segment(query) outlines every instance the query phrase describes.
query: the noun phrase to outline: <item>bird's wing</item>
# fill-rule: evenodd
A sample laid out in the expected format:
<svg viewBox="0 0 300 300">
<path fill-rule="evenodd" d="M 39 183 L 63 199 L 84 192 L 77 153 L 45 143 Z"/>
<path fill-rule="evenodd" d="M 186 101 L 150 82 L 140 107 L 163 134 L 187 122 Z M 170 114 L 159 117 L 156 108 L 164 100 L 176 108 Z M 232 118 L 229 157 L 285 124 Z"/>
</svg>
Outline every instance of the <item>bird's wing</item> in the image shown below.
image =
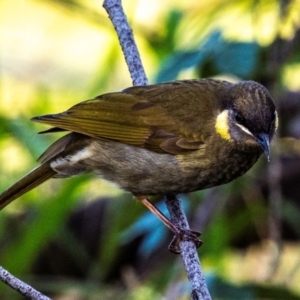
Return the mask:
<svg viewBox="0 0 300 300">
<path fill-rule="evenodd" d="M 54 127 L 48 132 L 64 130 L 80 133 L 95 138 L 101 138 L 113 140 L 162 153 L 181 154 L 188 151 L 199 149 L 203 145 L 213 121 L 213 110 L 212 104 L 217 98 L 216 90 L 207 88 L 205 80 L 200 86 L 190 81 L 179 81 L 171 83 L 129 88 L 122 92 L 106 94 L 99 96 L 94 99 L 82 102 L 62 113 L 42 116 L 31 119 Z"/>
</svg>

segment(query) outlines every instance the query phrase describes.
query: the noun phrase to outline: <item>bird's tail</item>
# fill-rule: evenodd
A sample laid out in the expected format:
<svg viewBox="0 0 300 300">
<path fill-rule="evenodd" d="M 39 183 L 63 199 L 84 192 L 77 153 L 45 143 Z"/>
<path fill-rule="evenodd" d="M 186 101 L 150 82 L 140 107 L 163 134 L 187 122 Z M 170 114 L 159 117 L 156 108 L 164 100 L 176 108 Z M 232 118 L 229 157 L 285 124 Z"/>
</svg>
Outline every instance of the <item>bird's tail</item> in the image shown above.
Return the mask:
<svg viewBox="0 0 300 300">
<path fill-rule="evenodd" d="M 42 183 L 57 173 L 50 167 L 50 162 L 46 162 L 34 169 L 17 182 L 10 187 L 0 195 L 0 210 L 2 209 L 11 202 Z"/>
</svg>

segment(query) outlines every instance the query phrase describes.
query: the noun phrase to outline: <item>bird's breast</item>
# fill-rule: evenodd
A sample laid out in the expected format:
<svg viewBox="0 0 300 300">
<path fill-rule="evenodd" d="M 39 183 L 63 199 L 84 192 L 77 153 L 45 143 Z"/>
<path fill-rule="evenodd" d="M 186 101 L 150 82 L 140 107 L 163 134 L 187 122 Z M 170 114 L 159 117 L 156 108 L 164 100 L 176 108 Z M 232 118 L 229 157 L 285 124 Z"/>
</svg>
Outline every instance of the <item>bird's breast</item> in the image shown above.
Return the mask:
<svg viewBox="0 0 300 300">
<path fill-rule="evenodd" d="M 111 141 L 99 140 L 93 139 L 88 149 L 82 150 L 64 159 L 64 174 L 73 174 L 74 169 L 79 173 L 86 171 L 91 171 L 103 178 L 116 184 L 123 189 L 132 192 L 133 194 L 148 195 L 174 193 L 184 193 L 207 188 L 226 183 L 244 174 L 256 161 L 259 157 L 260 153 L 239 150 L 231 144 L 214 143 L 209 143 L 200 149 L 180 155 L 158 153 L 145 149 Z"/>
<path fill-rule="evenodd" d="M 227 183 L 237 178 L 245 173 L 255 164 L 262 152 L 259 147 L 250 148 L 238 146 L 235 142 L 222 139 L 224 140 L 215 141 L 208 143 L 204 151 L 195 152 L 181 159 L 183 168 L 183 173 L 190 174 L 185 177 L 189 177 L 189 182 L 185 183 L 186 190 L 181 192 L 189 192 L 203 189 Z"/>
</svg>

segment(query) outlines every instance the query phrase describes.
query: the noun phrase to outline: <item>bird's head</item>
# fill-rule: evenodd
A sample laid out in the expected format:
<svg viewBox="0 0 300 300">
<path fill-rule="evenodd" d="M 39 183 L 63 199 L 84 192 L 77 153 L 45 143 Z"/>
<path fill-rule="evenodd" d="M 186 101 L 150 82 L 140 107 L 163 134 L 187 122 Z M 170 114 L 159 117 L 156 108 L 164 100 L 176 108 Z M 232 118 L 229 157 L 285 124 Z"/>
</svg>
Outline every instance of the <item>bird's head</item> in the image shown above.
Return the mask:
<svg viewBox="0 0 300 300">
<path fill-rule="evenodd" d="M 248 147 L 261 147 L 269 161 L 270 153 L 270 143 L 276 131 L 278 124 L 278 118 L 274 103 L 267 89 L 258 83 L 251 81 L 243 81 L 234 85 L 233 85 L 228 94 L 226 99 L 223 100 L 223 109 L 217 117 L 216 126 L 216 130 L 224 139 L 233 140 L 239 144 Z"/>
</svg>

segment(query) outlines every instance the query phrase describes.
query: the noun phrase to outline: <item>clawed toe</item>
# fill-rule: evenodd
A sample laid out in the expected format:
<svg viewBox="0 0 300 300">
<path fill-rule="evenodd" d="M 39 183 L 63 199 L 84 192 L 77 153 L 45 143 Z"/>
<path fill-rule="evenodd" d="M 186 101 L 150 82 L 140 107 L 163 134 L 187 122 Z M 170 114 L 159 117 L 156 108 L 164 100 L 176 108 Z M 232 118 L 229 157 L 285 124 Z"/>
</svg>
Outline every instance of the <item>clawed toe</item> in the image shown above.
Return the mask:
<svg viewBox="0 0 300 300">
<path fill-rule="evenodd" d="M 180 254 L 181 252 L 179 245 L 180 241 L 190 241 L 194 242 L 195 245 L 197 249 L 198 248 L 202 245 L 202 241 L 198 237 L 202 234 L 199 232 L 187 229 L 186 230 L 180 229 L 179 228 L 177 234 L 176 232 L 168 248 L 169 250 L 170 251 L 176 254 Z"/>
</svg>

